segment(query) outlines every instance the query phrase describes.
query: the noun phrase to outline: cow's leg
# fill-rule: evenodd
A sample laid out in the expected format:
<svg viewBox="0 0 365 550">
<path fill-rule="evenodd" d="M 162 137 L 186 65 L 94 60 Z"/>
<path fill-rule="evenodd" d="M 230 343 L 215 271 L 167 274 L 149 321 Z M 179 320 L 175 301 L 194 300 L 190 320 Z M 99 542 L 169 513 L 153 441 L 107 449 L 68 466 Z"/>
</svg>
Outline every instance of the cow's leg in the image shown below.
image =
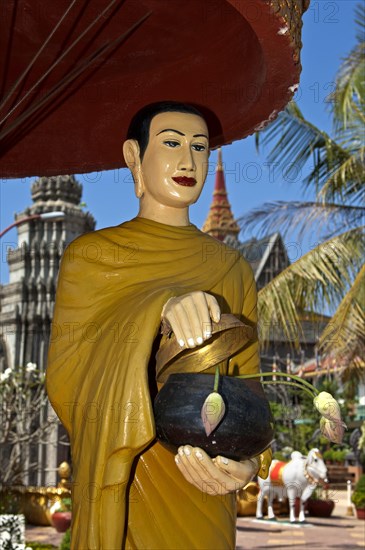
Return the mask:
<svg viewBox="0 0 365 550">
<path fill-rule="evenodd" d="M 297 494 L 297 492 L 296 487 L 291 486 L 287 486 L 287 494 L 289 502 L 289 516 L 290 522 L 294 522 L 296 521 L 295 514 L 295 501 Z"/>
<path fill-rule="evenodd" d="M 266 484 L 264 483 L 260 484 L 260 491 L 257 498 L 256 513 L 256 518 L 259 519 L 263 519 L 263 514 L 262 510 L 263 500 L 265 495 L 266 489 Z"/>
<path fill-rule="evenodd" d="M 300 507 L 299 522 L 304 522 L 306 521 L 304 508 L 306 503 L 308 499 L 312 494 L 316 486 L 317 485 L 307 485 L 302 493 L 300 501 Z"/>
<path fill-rule="evenodd" d="M 271 486 L 269 487 L 268 496 L 268 519 L 272 520 L 276 519 L 273 508 L 273 500 L 275 495 L 275 491 L 273 487 Z"/>
<path fill-rule="evenodd" d="M 306 521 L 304 509 L 305 503 L 302 499 L 301 497 L 300 499 L 300 507 L 299 518 L 299 522 L 304 522 Z"/>
</svg>

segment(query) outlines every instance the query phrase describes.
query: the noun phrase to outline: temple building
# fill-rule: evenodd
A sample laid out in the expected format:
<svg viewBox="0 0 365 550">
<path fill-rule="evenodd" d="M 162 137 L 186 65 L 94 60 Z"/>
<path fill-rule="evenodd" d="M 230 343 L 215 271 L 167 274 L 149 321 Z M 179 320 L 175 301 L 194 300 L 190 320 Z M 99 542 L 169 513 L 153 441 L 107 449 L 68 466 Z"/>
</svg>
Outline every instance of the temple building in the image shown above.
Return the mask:
<svg viewBox="0 0 365 550">
<path fill-rule="evenodd" d="M 62 254 L 67 245 L 80 234 L 94 230 L 95 221 L 91 214 L 83 211 L 81 203 L 82 185 L 72 176 L 59 176 L 57 177 L 42 177 L 33 182 L 31 189 L 32 205 L 14 217 L 16 221 L 46 212 L 62 211 L 65 215 L 61 221 L 43 221 L 39 219 L 30 219 L 17 227 L 17 244 L 13 243 L 11 247 L 6 243 L 8 248 L 7 259 L 9 266 L 9 283 L 0 286 L 0 371 L 22 369 L 29 363 L 35 363 L 38 369 L 43 372 L 46 366 L 51 324 L 55 299 L 56 283 Z M 58 444 L 64 438 L 63 428 L 60 424 L 51 438 L 53 442 L 33 451 L 38 453 L 38 468 L 26 482 L 34 484 L 46 484 L 55 479 L 55 469 L 59 463 L 68 458 L 68 447 Z"/>
<path fill-rule="evenodd" d="M 232 212 L 227 193 L 221 149 L 218 153 L 212 203 L 202 230 L 207 233 L 239 251 L 250 264 L 253 270 L 258 291 L 291 264 L 282 236 L 277 232 L 259 239 L 253 238 L 247 241 L 241 242 L 238 237 L 240 228 Z M 282 331 L 273 329 L 271 340 L 261 347 L 261 366 L 263 370 L 271 370 L 273 363 L 277 362 L 277 368 L 286 369 L 290 357 L 291 364 L 290 368 L 294 370 L 299 369 L 301 364 L 308 359 L 312 360 L 315 354 L 315 347 L 319 336 L 328 321 L 327 317 L 320 315 L 303 315 L 302 323 L 303 333 L 299 336 L 301 350 L 295 351 L 290 345 Z"/>
<path fill-rule="evenodd" d="M 290 264 L 287 252 L 281 236 L 278 232 L 258 240 L 254 238 L 244 242 L 240 242 L 238 238 L 240 228 L 238 223 L 234 218 L 228 198 L 222 159 L 222 151 L 218 148 L 218 156 L 212 202 L 207 217 L 203 226 L 202 231 L 238 250 L 249 262 L 253 270 L 258 290 L 264 286 Z"/>
</svg>

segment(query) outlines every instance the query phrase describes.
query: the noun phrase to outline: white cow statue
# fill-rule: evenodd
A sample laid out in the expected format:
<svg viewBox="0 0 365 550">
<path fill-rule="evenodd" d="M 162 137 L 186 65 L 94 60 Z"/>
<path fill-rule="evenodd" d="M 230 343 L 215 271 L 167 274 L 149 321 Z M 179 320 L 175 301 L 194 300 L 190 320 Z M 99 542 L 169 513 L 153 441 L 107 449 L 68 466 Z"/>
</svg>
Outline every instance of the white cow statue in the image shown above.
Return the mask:
<svg viewBox="0 0 365 550">
<path fill-rule="evenodd" d="M 319 450 L 315 448 L 309 451 L 308 456 L 303 456 L 300 452 L 294 451 L 291 455 L 291 459 L 288 463 L 274 460 L 271 465 L 269 475 L 266 480 L 258 478 L 260 489 L 257 502 L 256 515 L 256 519 L 263 519 L 262 507 L 264 497 L 268 496 L 268 519 L 272 520 L 276 519 L 273 509 L 273 501 L 275 497 L 281 501 L 287 496 L 289 500 L 290 514 L 290 522 L 295 522 L 295 501 L 296 497 L 300 498 L 300 505 L 299 522 L 305 522 L 304 504 L 311 495 L 318 483 L 327 484 L 327 470 L 321 454 Z"/>
</svg>

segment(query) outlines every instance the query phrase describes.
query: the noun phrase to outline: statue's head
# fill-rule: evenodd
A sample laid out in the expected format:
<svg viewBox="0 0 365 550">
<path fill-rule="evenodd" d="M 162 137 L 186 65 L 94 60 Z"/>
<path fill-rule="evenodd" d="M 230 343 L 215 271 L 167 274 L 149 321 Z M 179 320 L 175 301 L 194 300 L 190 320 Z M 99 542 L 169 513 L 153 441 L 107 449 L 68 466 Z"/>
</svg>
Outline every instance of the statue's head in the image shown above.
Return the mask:
<svg viewBox="0 0 365 550">
<path fill-rule="evenodd" d="M 161 205 L 176 208 L 183 208 L 195 203 L 201 192 L 207 175 L 209 152 L 209 137 L 207 124 L 202 115 L 195 107 L 186 104 L 174 102 L 161 102 L 146 106 L 133 117 L 128 132 L 126 141 L 123 146 L 123 152 L 126 163 L 133 175 L 137 197 L 152 208 Z"/>
</svg>

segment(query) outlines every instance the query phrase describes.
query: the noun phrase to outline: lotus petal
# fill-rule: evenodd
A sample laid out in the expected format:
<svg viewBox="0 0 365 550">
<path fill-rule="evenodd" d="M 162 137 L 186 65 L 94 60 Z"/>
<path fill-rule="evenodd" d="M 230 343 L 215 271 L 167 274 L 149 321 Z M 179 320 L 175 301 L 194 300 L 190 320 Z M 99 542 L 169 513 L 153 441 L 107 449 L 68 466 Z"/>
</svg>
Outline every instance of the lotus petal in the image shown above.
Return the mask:
<svg viewBox="0 0 365 550">
<path fill-rule="evenodd" d="M 225 413 L 225 405 L 222 396 L 218 392 L 214 391 L 210 394 L 209 394 L 204 403 L 201 410 L 201 416 L 206 434 L 208 436 L 212 433 L 214 429 L 218 426 L 222 419 Z"/>
<path fill-rule="evenodd" d="M 332 442 L 337 443 L 341 443 L 344 435 L 344 431 L 347 427 L 343 421 L 332 421 L 326 418 L 322 417 L 320 421 L 320 428 L 322 435 Z"/>
</svg>

